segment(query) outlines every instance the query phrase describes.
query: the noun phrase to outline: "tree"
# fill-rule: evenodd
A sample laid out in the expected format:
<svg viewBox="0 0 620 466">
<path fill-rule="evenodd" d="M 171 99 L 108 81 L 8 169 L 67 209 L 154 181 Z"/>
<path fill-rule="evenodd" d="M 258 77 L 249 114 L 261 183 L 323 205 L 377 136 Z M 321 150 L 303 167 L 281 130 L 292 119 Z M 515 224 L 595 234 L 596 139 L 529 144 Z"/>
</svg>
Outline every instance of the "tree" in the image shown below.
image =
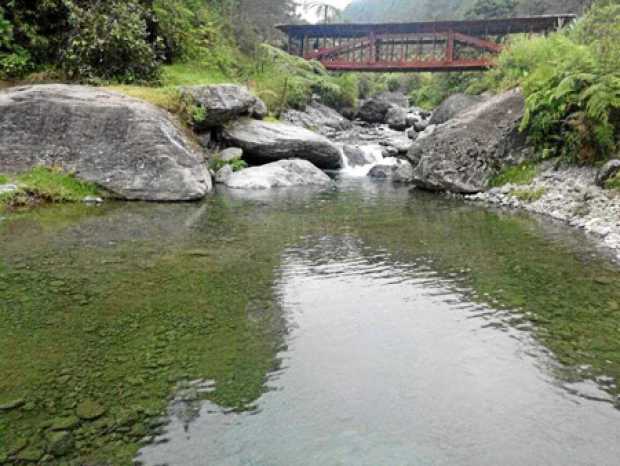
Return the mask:
<svg viewBox="0 0 620 466">
<path fill-rule="evenodd" d="M 328 3 L 320 1 L 312 1 L 314 0 L 305 2 L 304 9 L 307 11 L 314 11 L 317 16 L 323 18 L 323 22 L 326 24 L 331 22 L 340 16 L 341 10 Z"/>
<path fill-rule="evenodd" d="M 482 19 L 491 18 L 510 17 L 514 15 L 517 7 L 517 0 L 476 0 L 472 7 L 465 14 L 466 18 L 471 19 Z"/>
</svg>

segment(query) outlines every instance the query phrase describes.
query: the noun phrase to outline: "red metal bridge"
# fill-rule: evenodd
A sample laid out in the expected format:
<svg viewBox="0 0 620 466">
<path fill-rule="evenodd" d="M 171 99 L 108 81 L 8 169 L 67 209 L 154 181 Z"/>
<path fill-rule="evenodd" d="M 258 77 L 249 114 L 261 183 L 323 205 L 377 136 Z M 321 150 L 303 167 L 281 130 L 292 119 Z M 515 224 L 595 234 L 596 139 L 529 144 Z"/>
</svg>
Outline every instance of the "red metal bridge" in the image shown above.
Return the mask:
<svg viewBox="0 0 620 466">
<path fill-rule="evenodd" d="M 546 34 L 564 27 L 575 19 L 574 15 L 543 16 L 465 21 L 454 21 L 366 24 L 352 23 L 348 24 L 282 25 L 276 27 L 289 36 L 289 53 L 309 59 L 319 60 L 328 70 L 336 71 L 381 72 L 439 72 L 484 70 L 494 66 L 494 56 L 501 52 L 503 39 L 510 34 Z"/>
</svg>

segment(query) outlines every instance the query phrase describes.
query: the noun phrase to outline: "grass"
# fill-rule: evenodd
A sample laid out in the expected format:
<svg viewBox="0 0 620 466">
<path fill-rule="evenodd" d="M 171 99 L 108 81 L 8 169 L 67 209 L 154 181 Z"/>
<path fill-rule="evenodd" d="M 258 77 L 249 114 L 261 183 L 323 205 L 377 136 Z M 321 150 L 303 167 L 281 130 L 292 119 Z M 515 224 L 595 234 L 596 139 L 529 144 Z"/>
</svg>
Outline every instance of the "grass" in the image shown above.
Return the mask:
<svg viewBox="0 0 620 466">
<path fill-rule="evenodd" d="M 507 184 L 524 185 L 531 183 L 538 173 L 538 169 L 536 165 L 529 163 L 525 163 L 523 164 L 506 168 L 490 180 L 489 185 L 492 187 L 499 187 Z"/>
<path fill-rule="evenodd" d="M 620 172 L 606 182 L 606 188 L 608 189 L 612 189 L 619 190 L 620 192 Z"/>
<path fill-rule="evenodd" d="M 0 175 L 0 182 L 13 182 L 19 187 L 16 191 L 0 195 L 0 210 L 6 209 L 10 210 L 22 207 L 26 207 L 42 203 L 78 202 L 88 196 L 101 196 L 102 192 L 95 184 L 79 180 L 73 175 L 56 168 L 49 168 L 40 166 L 34 168 L 27 172 L 10 177 L 6 175 Z"/>
<path fill-rule="evenodd" d="M 539 200 L 545 193 L 545 188 L 541 188 L 536 190 L 526 190 L 528 189 L 520 190 L 513 190 L 511 193 L 513 196 L 522 201 L 530 203 Z"/>
</svg>

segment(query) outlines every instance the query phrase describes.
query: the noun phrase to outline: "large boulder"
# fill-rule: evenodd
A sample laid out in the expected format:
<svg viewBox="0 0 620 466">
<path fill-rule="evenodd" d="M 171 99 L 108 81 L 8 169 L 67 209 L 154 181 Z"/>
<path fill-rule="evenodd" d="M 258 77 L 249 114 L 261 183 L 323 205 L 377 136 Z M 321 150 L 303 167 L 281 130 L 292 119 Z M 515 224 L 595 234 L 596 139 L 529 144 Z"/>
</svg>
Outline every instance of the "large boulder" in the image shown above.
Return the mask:
<svg viewBox="0 0 620 466">
<path fill-rule="evenodd" d="M 394 158 L 387 158 L 380 164 L 376 165 L 369 171 L 368 176 L 372 178 L 381 179 L 388 179 L 400 183 L 410 183 L 413 179 L 413 167 L 408 161 Z"/>
<path fill-rule="evenodd" d="M 386 115 L 386 122 L 390 128 L 399 131 L 404 131 L 408 126 L 407 116 L 407 111 L 399 106 L 394 106 L 389 109 Z"/>
<path fill-rule="evenodd" d="M 462 113 L 468 109 L 479 104 L 485 100 L 481 97 L 458 93 L 451 96 L 444 100 L 434 112 L 431 117 L 430 124 L 442 124 Z"/>
<path fill-rule="evenodd" d="M 340 131 L 349 130 L 352 126 L 352 122 L 333 109 L 317 102 L 313 102 L 306 107 L 304 111 L 289 109 L 281 115 L 281 120 L 294 125 L 302 127 L 328 137 Z"/>
<path fill-rule="evenodd" d="M 343 154 L 347 161 L 348 167 L 355 167 L 368 165 L 374 162 L 375 158 L 368 152 L 363 150 L 360 146 L 347 144 L 343 146 Z"/>
<path fill-rule="evenodd" d="M 0 93 L 0 172 L 15 172 L 24 171 L 38 165 L 55 166 L 74 173 L 81 179 L 95 183 L 122 198 L 134 200 L 171 201 L 200 199 L 211 189 L 212 181 L 204 162 L 204 154 L 187 140 L 183 132 L 168 113 L 150 104 L 118 94 L 91 87 L 55 84 L 10 88 Z"/>
<path fill-rule="evenodd" d="M 531 156 L 531 149 L 526 145 L 525 136 L 518 130 L 524 111 L 524 99 L 521 90 L 513 90 L 495 97 L 475 107 L 442 125 L 432 126 L 414 142 L 408 153 L 408 157 L 414 166 L 414 183 L 419 187 L 437 191 L 448 191 L 462 193 L 475 193 L 486 189 L 489 179 L 504 167 L 520 163 Z"/>
<path fill-rule="evenodd" d="M 387 101 L 377 98 L 371 98 L 363 103 L 357 113 L 357 118 L 368 123 L 379 124 L 385 123 L 387 115 L 390 110 L 395 105 Z"/>
<path fill-rule="evenodd" d="M 260 121 L 249 119 L 241 119 L 223 128 L 222 133 L 222 138 L 232 145 L 242 148 L 244 152 L 244 159 L 253 163 L 266 163 L 283 159 L 300 158 L 311 162 L 318 167 L 324 169 L 339 169 L 342 165 L 342 158 L 339 148 L 326 138 L 306 129 L 287 124 Z"/>
<path fill-rule="evenodd" d="M 323 172 L 308 161 L 299 159 L 291 159 L 289 160 L 282 160 L 259 166 L 252 167 L 233 173 L 224 180 L 224 184 L 230 188 L 237 189 L 248 189 L 252 190 L 289 187 L 298 186 L 323 186 L 331 184 L 331 179 Z"/>
<path fill-rule="evenodd" d="M 193 114 L 193 123 L 197 129 L 213 128 L 221 126 L 228 122 L 241 116 L 250 116 L 261 119 L 267 115 L 267 107 L 260 99 L 251 94 L 247 87 L 231 84 L 220 84 L 222 85 L 198 86 L 185 87 L 181 91 L 181 96 L 185 104 L 202 110 L 198 119 Z"/>
</svg>

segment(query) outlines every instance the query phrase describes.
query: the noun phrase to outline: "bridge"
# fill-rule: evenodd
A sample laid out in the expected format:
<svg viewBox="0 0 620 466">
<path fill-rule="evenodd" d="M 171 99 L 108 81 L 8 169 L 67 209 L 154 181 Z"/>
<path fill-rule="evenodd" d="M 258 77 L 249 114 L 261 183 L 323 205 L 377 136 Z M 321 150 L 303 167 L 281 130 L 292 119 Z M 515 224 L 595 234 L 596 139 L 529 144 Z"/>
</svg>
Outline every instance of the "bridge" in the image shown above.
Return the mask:
<svg viewBox="0 0 620 466">
<path fill-rule="evenodd" d="M 330 71 L 380 72 L 447 72 L 485 70 L 495 65 L 493 57 L 501 52 L 503 39 L 510 34 L 546 34 L 560 29 L 575 20 L 576 15 L 548 15 L 543 16 L 465 21 L 452 21 L 366 24 L 355 23 L 306 25 L 280 25 L 276 27 L 288 36 L 288 47 L 289 53 L 311 60 L 318 60 Z"/>
</svg>

